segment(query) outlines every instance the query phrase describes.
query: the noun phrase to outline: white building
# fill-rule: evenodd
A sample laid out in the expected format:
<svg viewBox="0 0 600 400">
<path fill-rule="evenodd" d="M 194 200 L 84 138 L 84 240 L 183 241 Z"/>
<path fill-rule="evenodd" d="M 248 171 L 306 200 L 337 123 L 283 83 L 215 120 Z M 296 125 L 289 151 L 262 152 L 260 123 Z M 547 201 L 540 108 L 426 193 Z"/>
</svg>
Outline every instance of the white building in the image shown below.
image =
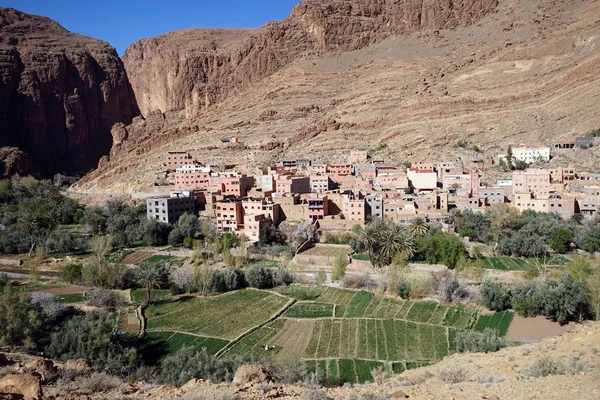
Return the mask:
<svg viewBox="0 0 600 400">
<path fill-rule="evenodd" d="M 533 163 L 537 161 L 549 161 L 551 156 L 551 151 L 549 147 L 545 148 L 516 148 L 512 149 L 513 158 L 516 160 L 520 160 L 529 164 Z M 499 160 L 506 160 L 506 154 L 498 156 Z"/>
</svg>

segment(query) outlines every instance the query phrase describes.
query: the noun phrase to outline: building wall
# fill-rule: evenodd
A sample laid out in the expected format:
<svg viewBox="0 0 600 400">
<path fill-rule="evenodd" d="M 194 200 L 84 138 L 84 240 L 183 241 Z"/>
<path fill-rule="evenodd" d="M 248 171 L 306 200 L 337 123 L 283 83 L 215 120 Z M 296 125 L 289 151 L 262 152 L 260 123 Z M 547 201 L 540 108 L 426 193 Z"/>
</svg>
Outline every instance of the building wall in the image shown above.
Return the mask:
<svg viewBox="0 0 600 400">
<path fill-rule="evenodd" d="M 166 165 L 167 169 L 172 170 L 182 167 L 183 165 L 192 164 L 193 160 L 192 156 L 187 152 L 167 152 Z"/>
<path fill-rule="evenodd" d="M 513 194 L 527 192 L 531 192 L 537 195 L 549 195 L 551 187 L 550 180 L 550 171 L 545 169 L 531 169 L 526 171 L 517 171 L 513 172 Z"/>
<path fill-rule="evenodd" d="M 310 175 L 310 188 L 312 193 L 323 193 L 329 191 L 329 184 L 330 178 L 326 175 Z"/>
<path fill-rule="evenodd" d="M 412 168 L 410 168 L 407 172 L 408 179 L 413 187 L 417 190 L 433 190 L 437 188 L 437 174 L 432 171 L 425 172 Z"/>
<path fill-rule="evenodd" d="M 345 219 L 348 220 L 360 222 L 365 222 L 365 199 L 355 199 L 353 200 L 349 198 L 345 198 L 343 214 Z"/>
<path fill-rule="evenodd" d="M 146 199 L 147 213 L 147 218 L 149 219 L 171 224 L 175 224 L 181 215 L 187 213 L 195 215 L 196 202 L 194 197 L 180 197 L 168 198 L 164 197 L 162 198 L 150 198 Z"/>
<path fill-rule="evenodd" d="M 242 202 L 221 201 L 216 203 L 216 214 L 217 230 L 221 232 L 237 232 L 244 223 Z"/>
</svg>

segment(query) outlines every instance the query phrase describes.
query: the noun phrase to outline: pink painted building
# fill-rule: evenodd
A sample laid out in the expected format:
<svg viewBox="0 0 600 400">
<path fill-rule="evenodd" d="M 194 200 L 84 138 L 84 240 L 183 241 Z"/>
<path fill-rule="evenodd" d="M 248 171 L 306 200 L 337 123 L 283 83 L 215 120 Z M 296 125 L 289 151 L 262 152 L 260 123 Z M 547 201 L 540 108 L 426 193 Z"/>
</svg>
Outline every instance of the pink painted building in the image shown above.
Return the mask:
<svg viewBox="0 0 600 400">
<path fill-rule="evenodd" d="M 530 192 L 537 196 L 540 195 L 549 195 L 551 190 L 551 174 L 549 169 L 529 169 L 525 171 L 514 171 L 512 178 L 513 185 L 512 186 L 512 192 L 513 194 Z"/>
<path fill-rule="evenodd" d="M 275 178 L 275 191 L 279 193 L 288 194 L 296 194 L 311 193 L 310 177 L 300 176 L 283 175 Z"/>
<path fill-rule="evenodd" d="M 321 196 L 315 195 L 317 196 L 312 196 L 308 198 L 307 203 L 308 201 L 308 215 L 309 219 L 314 220 L 324 219 L 328 215 L 328 205 L 329 201 L 327 196 Z"/>
<path fill-rule="evenodd" d="M 345 176 L 352 175 L 353 171 L 352 164 L 332 164 L 330 165 L 329 166 L 329 173 L 332 177 L 332 178 L 335 182 L 339 183 L 341 182 L 341 178 Z"/>
</svg>

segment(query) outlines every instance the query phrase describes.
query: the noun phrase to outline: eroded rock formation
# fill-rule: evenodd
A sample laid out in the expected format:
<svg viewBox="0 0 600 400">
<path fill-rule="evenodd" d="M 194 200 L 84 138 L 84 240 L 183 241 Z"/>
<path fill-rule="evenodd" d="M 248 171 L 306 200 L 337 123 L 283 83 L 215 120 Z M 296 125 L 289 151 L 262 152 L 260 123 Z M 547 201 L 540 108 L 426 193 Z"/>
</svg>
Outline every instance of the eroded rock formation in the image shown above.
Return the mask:
<svg viewBox="0 0 600 400">
<path fill-rule="evenodd" d="M 195 117 L 205 108 L 273 73 L 299 57 L 330 51 L 351 51 L 376 43 L 392 35 L 409 33 L 425 29 L 433 30 L 468 25 L 478 20 L 496 7 L 499 0 L 329 0 L 305 0 L 294 8 L 290 16 L 283 20 L 269 23 L 259 30 L 215 30 L 193 29 L 169 33 L 137 42 L 128 47 L 123 58 L 142 113 L 147 116 L 153 113 L 185 109 L 188 117 Z"/>
<path fill-rule="evenodd" d="M 110 151 L 112 144 L 111 127 L 118 122 L 129 123 L 139 112 L 134 96 L 122 63 L 115 50 L 105 42 L 71 33 L 55 22 L 47 18 L 25 14 L 13 9 L 0 8 L 0 147 L 18 148 L 20 152 L 16 158 L 15 151 L 1 151 L 0 156 L 5 154 L 11 157 L 1 157 L 5 172 L 38 173 L 43 176 L 51 176 L 57 172 L 75 173 L 86 172 L 97 165 L 99 159 Z M 12 160 L 17 160 L 19 164 L 15 165 Z"/>
</svg>

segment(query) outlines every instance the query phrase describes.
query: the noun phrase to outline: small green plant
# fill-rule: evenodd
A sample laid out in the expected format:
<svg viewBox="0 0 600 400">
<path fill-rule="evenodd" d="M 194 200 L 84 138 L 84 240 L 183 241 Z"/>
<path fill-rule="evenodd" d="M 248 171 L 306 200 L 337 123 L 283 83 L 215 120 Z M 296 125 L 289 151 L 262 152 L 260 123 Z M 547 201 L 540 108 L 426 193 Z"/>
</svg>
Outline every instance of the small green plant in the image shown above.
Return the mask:
<svg viewBox="0 0 600 400">
<path fill-rule="evenodd" d="M 408 299 L 410 295 L 410 285 L 408 281 L 403 280 L 398 283 L 398 285 L 396 290 L 398 295 L 398 296 L 404 299 Z"/>
<path fill-rule="evenodd" d="M 477 153 L 480 152 L 480 148 L 476 145 L 475 144 L 472 148 L 473 151 Z"/>
<path fill-rule="evenodd" d="M 561 375 L 565 373 L 565 365 L 559 360 L 552 357 L 548 355 L 543 355 L 538 358 L 530 365 L 526 368 L 526 375 L 532 377 L 538 378 L 539 377 L 543 377 L 551 375 Z"/>
<path fill-rule="evenodd" d="M 375 153 L 383 151 L 387 149 L 388 148 L 388 144 L 384 143 L 378 145 L 371 150 L 372 153 Z"/>
<path fill-rule="evenodd" d="M 343 279 L 345 275 L 347 264 L 348 264 L 347 259 L 347 255 L 343 252 L 339 252 L 336 257 L 334 264 L 332 275 L 332 281 L 339 281 Z"/>
</svg>

